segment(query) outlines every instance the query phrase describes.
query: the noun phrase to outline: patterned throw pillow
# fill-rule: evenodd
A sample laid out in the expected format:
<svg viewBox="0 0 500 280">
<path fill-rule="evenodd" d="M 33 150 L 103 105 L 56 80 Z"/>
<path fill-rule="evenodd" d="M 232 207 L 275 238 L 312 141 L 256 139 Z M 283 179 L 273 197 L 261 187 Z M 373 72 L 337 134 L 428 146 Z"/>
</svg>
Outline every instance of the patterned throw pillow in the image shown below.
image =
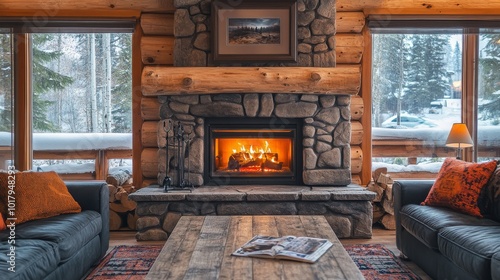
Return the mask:
<svg viewBox="0 0 500 280">
<path fill-rule="evenodd" d="M 81 212 L 81 207 L 74 199 L 69 192 L 65 184 L 56 172 L 53 171 L 49 172 L 21 172 L 15 173 L 15 185 L 14 192 L 15 204 L 14 213 L 15 211 L 16 225 L 27 221 L 50 217 L 62 214 L 71 213 L 76 213 Z M 0 193 L 4 194 L 8 193 L 8 173 L 0 173 Z M 9 202 L 7 196 L 0 195 L 0 212 L 7 215 L 7 207 Z"/>
<path fill-rule="evenodd" d="M 5 221 L 2 214 L 0 212 L 0 231 L 5 230 L 7 228 L 6 225 Z"/>
<path fill-rule="evenodd" d="M 486 185 L 497 165 L 495 160 L 483 163 L 472 163 L 459 160 L 452 158 L 447 158 L 444 162 L 437 176 L 436 180 L 429 193 L 422 205 L 441 206 L 445 207 L 477 217 L 483 217 L 478 206 L 478 199 L 482 188 Z"/>
</svg>

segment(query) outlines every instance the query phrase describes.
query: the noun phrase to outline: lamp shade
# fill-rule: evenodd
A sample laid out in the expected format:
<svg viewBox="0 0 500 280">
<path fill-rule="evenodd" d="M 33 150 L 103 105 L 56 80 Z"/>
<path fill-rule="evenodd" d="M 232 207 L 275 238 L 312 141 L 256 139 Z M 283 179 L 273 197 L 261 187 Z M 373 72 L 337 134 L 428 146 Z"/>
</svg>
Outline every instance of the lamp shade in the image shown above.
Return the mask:
<svg viewBox="0 0 500 280">
<path fill-rule="evenodd" d="M 463 123 L 454 123 L 449 134 L 445 145 L 449 147 L 462 148 L 470 147 L 474 145 L 472 140 L 469 132 L 466 125 Z"/>
</svg>

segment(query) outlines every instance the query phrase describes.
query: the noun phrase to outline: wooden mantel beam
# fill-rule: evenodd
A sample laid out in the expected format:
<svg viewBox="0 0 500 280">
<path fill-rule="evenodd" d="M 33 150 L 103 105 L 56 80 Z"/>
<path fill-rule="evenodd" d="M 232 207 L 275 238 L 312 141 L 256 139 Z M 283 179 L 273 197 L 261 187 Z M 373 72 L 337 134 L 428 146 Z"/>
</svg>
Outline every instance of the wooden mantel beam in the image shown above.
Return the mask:
<svg viewBox="0 0 500 280">
<path fill-rule="evenodd" d="M 142 73 L 142 93 L 146 96 L 193 94 L 247 93 L 287 93 L 357 95 L 360 89 L 361 79 L 361 69 L 359 65 L 344 65 L 333 68 L 305 67 L 163 67 L 145 66 Z"/>
</svg>

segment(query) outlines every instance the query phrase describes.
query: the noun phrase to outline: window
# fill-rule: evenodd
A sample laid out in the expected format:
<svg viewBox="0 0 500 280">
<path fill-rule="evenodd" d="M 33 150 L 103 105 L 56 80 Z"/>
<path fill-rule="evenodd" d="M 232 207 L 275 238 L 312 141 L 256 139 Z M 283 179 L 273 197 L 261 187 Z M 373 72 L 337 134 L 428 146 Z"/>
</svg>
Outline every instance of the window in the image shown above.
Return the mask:
<svg viewBox="0 0 500 280">
<path fill-rule="evenodd" d="M 14 91 L 16 97 L 27 96 L 26 108 L 15 106 L 15 112 L 31 112 L 21 124 L 29 139 L 21 143 L 15 142 L 14 149 L 17 154 L 25 148 L 33 157 L 15 157 L 16 168 L 20 164 L 36 171 L 56 171 L 66 179 L 104 179 L 109 168 L 117 167 L 131 172 L 132 80 L 132 32 L 136 20 L 128 19 L 123 21 L 89 20 L 78 22 L 50 20 L 46 26 L 29 28 L 16 28 L 15 20 L 7 22 L 15 27 L 10 29 L 14 35 L 25 39 L 26 51 L 17 50 L 18 44 L 11 44 L 9 51 L 16 54 L 14 68 L 25 69 L 26 75 L 14 75 Z M 24 84 L 29 85 L 24 92 L 16 87 Z M 7 24 L 0 19 L 0 24 Z"/>
<path fill-rule="evenodd" d="M 395 177 L 413 177 L 434 178 L 444 158 L 455 156 L 455 150 L 444 145 L 453 122 L 466 122 L 476 143 L 467 160 L 482 161 L 500 157 L 500 76 L 495 69 L 500 69 L 500 30 L 484 29 L 478 33 L 477 22 L 473 22 L 474 28 L 461 27 L 461 23 L 444 21 L 445 28 L 439 28 L 443 21 L 435 24 L 427 23 L 424 28 L 422 22 L 395 21 L 386 25 L 378 23 L 382 28 L 373 25 L 372 44 L 372 170 L 385 166 L 391 174 L 396 173 Z M 475 57 L 478 57 L 479 65 L 474 65 Z"/>
<path fill-rule="evenodd" d="M 13 58 L 11 49 L 12 43 L 12 36 L 9 29 L 0 29 L 0 169 L 6 170 L 10 161 L 13 157 L 12 142 L 13 123 L 12 112 L 13 107 L 12 74 L 12 62 Z"/>
</svg>

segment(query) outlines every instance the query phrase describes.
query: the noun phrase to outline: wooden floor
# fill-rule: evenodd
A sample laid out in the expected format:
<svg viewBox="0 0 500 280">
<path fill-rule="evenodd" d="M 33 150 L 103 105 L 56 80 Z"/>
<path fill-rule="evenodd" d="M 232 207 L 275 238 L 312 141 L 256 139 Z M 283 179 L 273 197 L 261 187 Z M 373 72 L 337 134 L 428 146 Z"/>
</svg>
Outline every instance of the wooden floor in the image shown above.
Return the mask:
<svg viewBox="0 0 500 280">
<path fill-rule="evenodd" d="M 396 246 L 396 242 L 395 231 L 382 229 L 383 228 L 373 227 L 373 234 L 371 239 L 339 239 L 344 244 L 382 244 L 395 253 L 396 257 L 400 253 Z M 118 245 L 163 245 L 165 241 L 136 241 L 135 236 L 135 231 L 112 231 L 110 239 L 110 248 Z M 424 280 L 430 280 L 431 278 L 424 273 L 420 268 L 410 261 L 403 261 L 413 272 L 419 276 Z"/>
</svg>

